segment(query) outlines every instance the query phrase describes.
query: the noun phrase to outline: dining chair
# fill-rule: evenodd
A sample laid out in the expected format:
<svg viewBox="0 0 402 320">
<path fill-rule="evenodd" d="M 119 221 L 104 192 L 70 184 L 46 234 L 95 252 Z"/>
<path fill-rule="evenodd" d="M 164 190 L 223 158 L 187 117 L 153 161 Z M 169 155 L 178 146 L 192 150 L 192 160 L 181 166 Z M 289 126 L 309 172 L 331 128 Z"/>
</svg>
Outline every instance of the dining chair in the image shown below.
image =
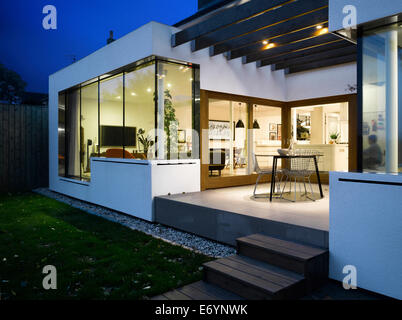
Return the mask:
<svg viewBox="0 0 402 320">
<path fill-rule="evenodd" d="M 281 193 L 280 198 L 281 199 L 289 200 L 296 203 L 297 197 L 297 183 L 299 183 L 299 189 L 301 196 L 304 196 L 310 200 L 315 201 L 313 197 L 313 190 L 310 178 L 315 172 L 311 170 L 313 163 L 313 157 L 303 157 L 299 158 L 290 158 L 290 165 L 285 167 L 282 171 L 282 175 L 286 177 Z M 283 198 L 284 191 L 288 182 L 289 182 L 290 186 L 290 193 L 292 189 L 292 183 L 294 180 L 294 200 Z M 294 155 L 305 156 L 312 156 L 316 154 L 315 150 L 303 149 L 295 150 Z M 311 196 L 309 196 L 307 191 L 306 182 L 308 182 L 311 192 Z M 305 192 L 302 195 L 302 190 L 301 183 L 303 183 Z"/>
<path fill-rule="evenodd" d="M 263 175 L 272 175 L 272 168 L 261 168 L 258 161 L 258 157 L 257 155 L 253 153 L 254 170 L 258 175 L 255 186 L 253 194 L 254 199 L 255 198 L 263 198 L 262 195 L 264 194 L 256 194 L 257 188 L 260 180 Z M 282 175 L 280 180 L 277 184 L 279 193 L 281 189 L 280 185 L 282 181 Z M 277 170 L 277 175 L 281 174 L 283 170 Z M 266 197 L 268 196 L 263 196 Z"/>
</svg>

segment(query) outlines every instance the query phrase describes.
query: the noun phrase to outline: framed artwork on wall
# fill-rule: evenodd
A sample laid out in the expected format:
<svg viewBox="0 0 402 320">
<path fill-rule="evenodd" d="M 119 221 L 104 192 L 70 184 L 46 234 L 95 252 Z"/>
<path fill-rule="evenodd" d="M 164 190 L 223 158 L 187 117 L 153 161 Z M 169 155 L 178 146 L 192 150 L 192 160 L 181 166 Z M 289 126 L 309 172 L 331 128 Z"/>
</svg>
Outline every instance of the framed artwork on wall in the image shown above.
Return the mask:
<svg viewBox="0 0 402 320">
<path fill-rule="evenodd" d="M 230 140 L 231 134 L 231 125 L 230 121 L 209 120 L 209 139 L 212 140 Z"/>
<path fill-rule="evenodd" d="M 269 135 L 269 140 L 274 141 L 272 140 L 277 140 L 277 133 L 275 132 L 270 132 Z"/>
<path fill-rule="evenodd" d="M 186 141 L 186 131 L 184 130 L 178 130 L 178 143 L 185 143 Z"/>
<path fill-rule="evenodd" d="M 269 126 L 269 131 L 272 132 L 277 132 L 277 124 L 273 123 L 270 123 Z"/>
</svg>

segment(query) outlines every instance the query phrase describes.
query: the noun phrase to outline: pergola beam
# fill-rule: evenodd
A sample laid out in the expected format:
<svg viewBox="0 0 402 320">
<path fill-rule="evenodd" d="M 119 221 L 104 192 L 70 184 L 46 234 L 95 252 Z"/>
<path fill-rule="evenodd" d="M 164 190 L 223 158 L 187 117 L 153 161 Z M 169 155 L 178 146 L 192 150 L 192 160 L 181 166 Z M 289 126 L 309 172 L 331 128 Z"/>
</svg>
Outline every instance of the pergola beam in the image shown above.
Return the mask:
<svg viewBox="0 0 402 320">
<path fill-rule="evenodd" d="M 217 30 L 251 17 L 266 11 L 273 7 L 274 7 L 282 4 L 290 0 L 252 0 L 242 5 L 230 7 L 197 24 L 187 28 L 172 35 L 171 43 L 173 47 L 180 45 Z"/>
<path fill-rule="evenodd" d="M 299 65 L 308 64 L 317 61 L 323 60 L 356 54 L 357 50 L 356 46 L 352 45 L 345 47 L 318 53 L 312 54 L 302 57 L 291 59 L 286 59 L 285 61 L 275 64 L 273 64 L 271 70 L 274 71 L 282 69 L 290 68 L 295 67 Z"/>
<path fill-rule="evenodd" d="M 285 70 L 285 74 L 289 74 L 310 70 L 320 68 L 337 65 L 347 63 L 353 62 L 357 60 L 357 54 L 352 54 L 350 55 L 349 55 L 333 58 L 326 59 L 313 62 L 290 67 L 286 69 Z"/>
<path fill-rule="evenodd" d="M 324 43 L 338 40 L 339 38 L 332 34 L 325 34 L 318 36 L 314 37 L 287 44 L 281 46 L 275 47 L 242 57 L 243 64 L 245 64 L 256 61 L 270 58 L 283 53 L 291 51 L 300 50 L 300 49 L 317 45 Z"/>
<path fill-rule="evenodd" d="M 281 63 L 287 60 L 302 57 L 307 56 L 311 54 L 323 52 L 340 48 L 343 48 L 351 45 L 350 42 L 340 39 L 327 43 L 323 43 L 316 46 L 305 48 L 299 50 L 286 52 L 282 54 L 272 57 L 257 61 L 257 67 L 264 67 L 270 65 L 276 64 L 277 63 Z"/>
<path fill-rule="evenodd" d="M 282 46 L 294 42 L 309 38 L 316 37 L 318 32 L 315 26 L 308 28 L 304 29 L 294 32 L 285 34 L 274 39 L 270 42 L 276 46 Z M 244 56 L 255 54 L 261 52 L 264 48 L 266 46 L 259 42 L 258 43 L 245 47 L 235 50 L 228 52 L 226 56 L 228 60 L 235 59 Z M 264 49 L 267 50 L 269 49 Z"/>
<path fill-rule="evenodd" d="M 237 38 L 287 20 L 299 15 L 304 14 L 316 9 L 327 7 L 328 3 L 328 0 L 305 0 L 301 1 L 297 1 L 288 3 L 274 10 L 271 10 L 247 20 L 240 21 L 227 27 L 210 33 L 205 36 L 199 37 L 192 41 L 191 46 L 192 51 L 196 51 L 233 39 Z"/>
<path fill-rule="evenodd" d="M 328 7 L 315 11 L 309 13 L 280 23 L 243 36 L 243 37 L 232 39 L 222 43 L 220 43 L 210 47 L 210 55 L 213 56 L 244 47 L 266 40 L 291 32 L 297 31 L 308 27 L 326 23 L 328 19 Z"/>
</svg>

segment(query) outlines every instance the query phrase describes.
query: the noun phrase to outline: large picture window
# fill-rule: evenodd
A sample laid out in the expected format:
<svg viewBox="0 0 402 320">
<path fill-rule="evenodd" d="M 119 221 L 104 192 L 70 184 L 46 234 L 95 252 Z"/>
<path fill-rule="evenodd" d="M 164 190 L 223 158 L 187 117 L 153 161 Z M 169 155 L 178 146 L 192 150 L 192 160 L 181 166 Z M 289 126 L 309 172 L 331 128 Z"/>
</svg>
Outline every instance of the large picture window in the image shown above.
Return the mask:
<svg viewBox="0 0 402 320">
<path fill-rule="evenodd" d="M 118 72 L 104 75 L 68 90 L 59 93 L 59 176 L 84 180 L 91 180 L 91 157 L 97 157 L 136 159 L 165 159 L 169 160 L 199 157 L 199 144 L 194 142 L 194 133 L 199 127 L 199 66 L 185 63 L 173 62 L 152 57 L 120 69 Z"/>
<path fill-rule="evenodd" d="M 402 167 L 402 101 L 400 97 L 402 85 L 402 27 L 395 24 L 389 26 L 365 32 L 362 39 L 362 61 L 363 89 L 362 132 L 363 146 L 362 159 L 363 169 L 367 171 L 397 173 Z"/>
</svg>

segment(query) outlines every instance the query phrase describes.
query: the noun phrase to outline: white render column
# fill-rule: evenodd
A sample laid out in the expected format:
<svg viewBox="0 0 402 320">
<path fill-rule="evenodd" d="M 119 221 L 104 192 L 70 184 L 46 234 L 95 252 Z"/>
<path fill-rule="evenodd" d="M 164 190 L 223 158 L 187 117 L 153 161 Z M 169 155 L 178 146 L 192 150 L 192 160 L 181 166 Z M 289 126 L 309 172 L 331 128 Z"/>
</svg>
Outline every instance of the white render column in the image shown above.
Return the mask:
<svg viewBox="0 0 402 320">
<path fill-rule="evenodd" d="M 386 81 L 386 116 L 385 114 L 386 122 L 386 158 L 385 156 L 386 172 L 394 173 L 398 171 L 398 32 L 396 27 L 386 33 L 385 46 Z"/>
</svg>

